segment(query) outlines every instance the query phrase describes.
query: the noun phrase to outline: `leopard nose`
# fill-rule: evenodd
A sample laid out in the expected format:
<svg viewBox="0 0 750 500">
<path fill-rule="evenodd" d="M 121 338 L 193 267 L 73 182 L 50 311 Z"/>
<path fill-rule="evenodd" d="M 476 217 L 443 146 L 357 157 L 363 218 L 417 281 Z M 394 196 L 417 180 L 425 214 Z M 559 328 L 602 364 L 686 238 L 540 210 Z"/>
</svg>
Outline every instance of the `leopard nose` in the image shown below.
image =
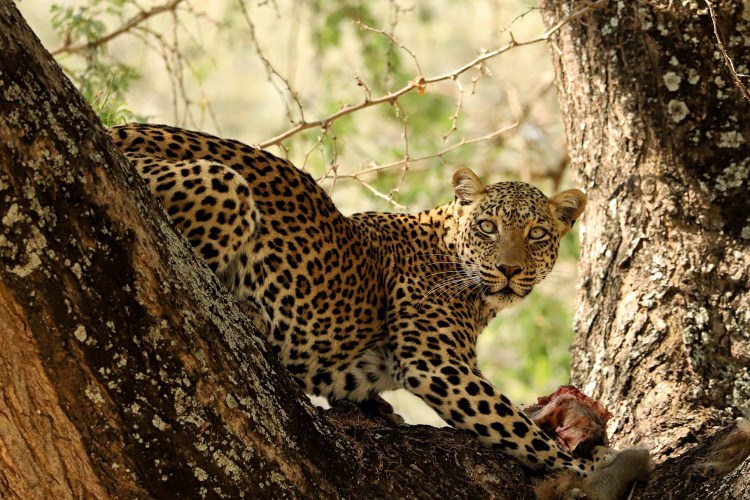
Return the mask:
<svg viewBox="0 0 750 500">
<path fill-rule="evenodd" d="M 510 278 L 520 273 L 523 269 L 521 266 L 517 265 L 497 264 L 496 267 L 506 278 Z"/>
</svg>

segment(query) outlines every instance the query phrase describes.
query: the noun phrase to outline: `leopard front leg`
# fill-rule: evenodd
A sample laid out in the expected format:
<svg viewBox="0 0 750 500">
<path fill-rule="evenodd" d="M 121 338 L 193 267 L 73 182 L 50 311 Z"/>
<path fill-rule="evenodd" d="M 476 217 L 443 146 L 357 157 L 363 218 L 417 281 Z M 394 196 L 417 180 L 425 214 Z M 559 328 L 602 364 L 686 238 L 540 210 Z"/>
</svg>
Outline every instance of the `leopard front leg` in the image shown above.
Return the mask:
<svg viewBox="0 0 750 500">
<path fill-rule="evenodd" d="M 505 396 L 495 389 L 489 381 L 484 378 L 476 366 L 474 352 L 458 352 L 454 349 L 447 349 L 439 352 L 423 349 L 407 354 L 413 347 L 400 350 L 400 378 L 405 388 L 422 399 L 430 406 L 450 425 L 468 431 L 485 444 L 497 448 L 531 469 L 574 470 L 583 476 L 594 469 L 593 461 L 577 458 L 564 451 Z"/>
</svg>

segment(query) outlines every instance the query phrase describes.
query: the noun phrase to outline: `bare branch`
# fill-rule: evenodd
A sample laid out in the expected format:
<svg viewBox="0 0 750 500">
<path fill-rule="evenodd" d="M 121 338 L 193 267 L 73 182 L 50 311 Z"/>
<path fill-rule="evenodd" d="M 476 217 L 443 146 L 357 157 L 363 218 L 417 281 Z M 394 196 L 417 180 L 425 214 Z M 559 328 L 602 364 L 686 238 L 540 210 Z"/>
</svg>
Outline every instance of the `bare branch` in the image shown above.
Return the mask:
<svg viewBox="0 0 750 500">
<path fill-rule="evenodd" d="M 423 73 L 417 57 L 415 53 L 401 42 L 393 35 L 383 30 L 371 27 L 358 20 L 354 24 L 363 31 L 369 31 L 386 37 L 391 43 L 396 45 L 407 53 L 411 57 L 415 64 L 418 74 L 422 75 Z"/>
<path fill-rule="evenodd" d="M 491 51 L 482 53 L 471 61 L 449 73 L 426 78 L 420 75 L 413 79 L 403 87 L 395 91 L 374 99 L 365 99 L 357 104 L 344 106 L 339 111 L 324 118 L 312 121 L 302 121 L 287 131 L 256 145 L 262 149 L 277 144 L 302 131 L 317 127 L 328 128 L 331 123 L 343 117 L 363 109 L 387 103 L 392 105 L 403 95 L 415 90 L 423 92 L 426 86 L 448 80 L 454 80 L 462 74 L 473 68 L 480 66 L 489 60 L 512 49 L 547 41 L 554 34 L 568 23 L 604 6 L 609 0 L 597 0 L 587 4 L 560 21 L 540 36 L 522 42 L 512 41 L 506 45 Z"/>
<path fill-rule="evenodd" d="M 746 100 L 750 101 L 750 96 L 746 88 L 735 69 L 733 62 L 726 50 L 718 30 L 716 17 L 711 0 L 705 0 L 706 5 L 707 5 L 713 26 L 713 29 L 717 44 L 722 54 L 725 64 L 729 70 L 738 88 Z"/>
<path fill-rule="evenodd" d="M 502 29 L 498 32 L 496 36 L 498 37 L 509 31 L 511 27 L 519 21 L 523 19 L 532 12 L 539 10 L 539 7 L 530 7 L 525 11 L 518 15 L 513 19 Z M 512 37 L 512 33 L 510 33 L 511 39 Z"/>
<path fill-rule="evenodd" d="M 355 180 L 372 193 L 376 196 L 384 200 L 392 205 L 399 210 L 405 210 L 407 207 L 398 203 L 393 199 L 391 195 L 385 194 L 381 192 L 374 187 L 368 183 L 356 177 L 352 177 Z M 339 176 L 342 177 L 347 177 L 345 176 Z"/>
<path fill-rule="evenodd" d="M 458 142 L 435 153 L 417 157 L 411 157 L 408 152 L 408 141 L 405 158 L 384 164 L 370 163 L 368 167 L 353 174 L 338 174 L 330 175 L 330 170 L 317 180 L 319 182 L 323 180 L 338 177 L 359 180 L 360 176 L 379 172 L 398 167 L 406 168 L 412 164 L 438 158 L 443 159 L 448 154 L 463 147 L 494 139 L 517 128 L 522 123 L 528 119 L 535 105 L 539 103 L 541 98 L 553 88 L 554 80 L 550 80 L 540 85 L 533 94 L 532 98 L 523 103 L 516 114 L 514 123 L 502 126 L 487 134 L 469 139 L 463 138 Z M 560 169 L 560 163 L 558 163 L 551 174 L 555 186 L 559 185 L 561 177 L 564 172 Z M 567 165 L 567 155 L 561 163 Z M 533 176 L 529 172 L 529 180 Z"/>
<path fill-rule="evenodd" d="M 442 158 L 449 153 L 465 146 L 493 139 L 518 127 L 520 123 L 517 121 L 511 124 L 506 125 L 488 134 L 469 139 L 463 138 L 458 142 L 435 153 L 413 158 L 408 157 L 388 163 L 376 165 L 372 165 L 369 167 L 352 174 L 336 174 L 340 178 L 349 178 L 361 181 L 360 177 L 370 174 L 402 166 L 408 163 L 415 163 L 437 158 Z M 331 178 L 334 176 L 325 176 L 321 179 Z"/>
<path fill-rule="evenodd" d="M 460 115 L 463 103 L 464 91 L 463 86 L 459 79 L 455 79 L 454 82 L 456 86 L 458 95 L 456 106 L 454 113 L 450 118 L 451 120 L 451 127 L 446 134 L 442 135 L 442 142 L 445 143 L 449 137 L 453 132 L 457 130 L 458 126 L 458 119 Z"/>
<path fill-rule="evenodd" d="M 397 101 L 394 105 L 398 115 L 401 119 L 402 123 L 402 134 L 404 145 L 404 154 L 403 165 L 397 186 L 391 190 L 388 195 L 389 199 L 393 202 L 395 201 L 394 196 L 400 194 L 400 189 L 404 181 L 411 162 L 408 131 L 408 118 L 400 104 Z"/>
<path fill-rule="evenodd" d="M 289 94 L 294 101 L 298 111 L 301 123 L 305 123 L 304 109 L 297 93 L 292 87 L 288 79 L 279 72 L 265 55 L 256 36 L 255 26 L 247 10 L 244 0 L 237 0 L 250 33 L 251 38 L 256 49 L 256 54 L 263 64 L 266 70 L 269 82 L 273 85 L 285 104 L 288 119 L 293 122 L 295 121 L 288 102 L 284 97 L 284 92 L 273 79 L 274 76 L 283 82 Z"/>
<path fill-rule="evenodd" d="M 106 44 L 115 38 L 130 31 L 152 17 L 165 12 L 173 12 L 185 0 L 171 0 L 171 1 L 146 11 L 142 11 L 126 22 L 119 28 L 96 40 L 82 44 L 73 45 L 68 42 L 50 53 L 54 56 L 64 53 L 75 53 L 90 50 Z"/>
</svg>

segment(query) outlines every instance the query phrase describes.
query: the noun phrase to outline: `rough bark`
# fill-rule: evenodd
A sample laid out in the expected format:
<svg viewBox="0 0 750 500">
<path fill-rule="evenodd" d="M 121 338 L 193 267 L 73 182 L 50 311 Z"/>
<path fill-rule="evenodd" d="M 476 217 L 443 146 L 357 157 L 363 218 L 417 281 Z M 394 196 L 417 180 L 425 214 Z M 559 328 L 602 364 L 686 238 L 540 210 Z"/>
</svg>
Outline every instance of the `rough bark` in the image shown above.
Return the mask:
<svg viewBox="0 0 750 500">
<path fill-rule="evenodd" d="M 716 40 L 706 2 L 611 1 L 583 20 L 566 25 L 549 44 L 557 72 L 558 94 L 566 124 L 570 156 L 580 187 L 586 191 L 590 201 L 583 219 L 579 303 L 572 360 L 573 381 L 589 394 L 605 402 L 615 414 L 609 429 L 617 446 L 646 445 L 660 461 L 678 457 L 686 464 L 696 456 L 683 454 L 741 414 L 750 415 L 750 199 L 747 194 L 750 171 L 750 104 L 743 98 L 727 68 Z M 747 73 L 750 56 L 750 25 L 741 0 L 714 2 L 720 36 L 739 73 Z M 580 1 L 542 0 L 545 23 L 551 25 L 579 6 Z M 679 464 L 673 460 L 674 474 L 679 474 Z"/>
<path fill-rule="evenodd" d="M 29 29 L 10 0 L 0 4 L 0 304 L 0 498 L 175 498 L 216 497 L 287 498 L 392 497 L 529 497 L 529 479 L 518 466 L 461 432 L 420 427 L 395 429 L 339 415 L 334 427 L 313 408 L 235 303 L 183 241 L 112 143 L 93 113 Z"/>
</svg>

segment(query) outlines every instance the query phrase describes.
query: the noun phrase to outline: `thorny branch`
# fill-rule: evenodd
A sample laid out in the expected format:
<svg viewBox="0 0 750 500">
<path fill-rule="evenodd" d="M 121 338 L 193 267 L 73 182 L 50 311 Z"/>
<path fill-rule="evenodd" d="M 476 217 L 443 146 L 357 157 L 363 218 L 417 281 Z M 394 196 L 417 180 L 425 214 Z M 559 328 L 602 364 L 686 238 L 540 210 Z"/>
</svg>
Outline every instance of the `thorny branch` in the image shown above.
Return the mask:
<svg viewBox="0 0 750 500">
<path fill-rule="evenodd" d="M 750 101 L 750 96 L 740 77 L 736 71 L 732 60 L 726 50 L 718 29 L 716 15 L 713 7 L 712 0 L 705 0 L 710 15 L 717 44 L 723 57 L 725 64 L 729 70 L 738 88 L 746 100 Z"/>
<path fill-rule="evenodd" d="M 354 23 L 360 30 L 376 33 L 385 37 L 393 44 L 397 45 L 401 49 L 403 50 L 411 57 L 415 64 L 417 71 L 421 76 L 422 70 L 417 57 L 415 53 L 401 42 L 393 35 L 384 30 L 371 27 L 358 20 Z"/>
<path fill-rule="evenodd" d="M 535 93 L 533 98 L 527 101 L 522 107 L 512 123 L 504 125 L 487 134 L 468 139 L 464 137 L 459 141 L 441 150 L 431 154 L 411 158 L 407 153 L 404 158 L 392 162 L 380 164 L 371 164 L 365 168 L 352 174 L 337 174 L 331 175 L 329 171 L 319 178 L 318 182 L 336 177 L 341 178 L 349 178 L 362 182 L 361 177 L 382 171 L 435 159 L 442 159 L 448 154 L 465 146 L 495 139 L 515 129 L 528 118 L 535 103 L 553 87 L 553 81 L 548 81 L 540 86 L 539 90 Z M 552 177 L 558 177 L 563 173 L 555 171 Z"/>
<path fill-rule="evenodd" d="M 251 39 L 256 49 L 256 54 L 263 64 L 268 76 L 268 80 L 274 87 L 279 95 L 281 96 L 285 106 L 288 119 L 293 122 L 292 111 L 286 99 L 284 99 L 284 91 L 276 83 L 273 77 L 275 76 L 283 82 L 296 105 L 301 121 L 305 122 L 304 109 L 297 93 L 293 89 L 289 80 L 274 67 L 265 55 L 264 51 L 262 50 L 256 34 L 255 26 L 248 11 L 244 0 L 239 0 L 238 3 L 244 19 L 250 32 Z"/>
<path fill-rule="evenodd" d="M 174 22 L 170 42 L 165 35 L 146 26 L 137 26 L 130 34 L 141 40 L 144 45 L 158 55 L 164 65 L 165 71 L 170 83 L 171 89 L 172 105 L 175 123 L 182 124 L 187 122 L 196 123 L 204 118 L 197 120 L 193 117 L 190 106 L 196 103 L 189 97 L 189 93 L 186 87 L 185 70 L 196 76 L 197 72 L 188 59 L 184 58 L 180 50 L 178 33 L 176 29 L 177 21 Z M 201 93 L 200 108 L 203 113 L 208 113 L 209 117 L 217 130 L 220 130 L 219 122 L 216 117 L 211 103 L 206 97 L 202 87 L 197 90 Z M 180 112 L 180 103 L 182 103 L 182 116 Z"/>
<path fill-rule="evenodd" d="M 128 20 L 120 27 L 96 40 L 81 44 L 73 44 L 67 43 L 52 51 L 51 54 L 55 56 L 65 53 L 75 53 L 93 49 L 106 44 L 121 35 L 129 32 L 151 18 L 165 12 L 173 12 L 184 0 L 171 0 L 171 1 L 153 8 L 146 11 L 142 11 Z"/>
<path fill-rule="evenodd" d="M 513 40 L 509 43 L 492 51 L 483 52 L 471 61 L 449 73 L 428 77 L 419 74 L 406 85 L 397 90 L 376 98 L 366 98 L 358 104 L 344 106 L 338 111 L 324 118 L 311 121 L 302 120 L 298 124 L 284 132 L 256 145 L 260 148 L 266 148 L 276 145 L 300 132 L 313 128 L 319 128 L 328 129 L 333 122 L 345 116 L 361 110 L 386 103 L 393 104 L 403 95 L 416 90 L 422 93 L 427 86 L 440 82 L 457 79 L 461 75 L 473 68 L 480 67 L 489 60 L 513 49 L 546 41 L 566 24 L 604 6 L 609 0 L 597 0 L 587 4 L 560 21 L 540 36 L 521 42 Z"/>
<path fill-rule="evenodd" d="M 518 127 L 520 122 L 517 121 L 500 128 L 487 134 L 469 139 L 463 138 L 458 142 L 439 151 L 431 154 L 417 157 L 407 157 L 388 163 L 374 165 L 351 174 L 335 174 L 339 178 L 348 178 L 361 181 L 361 177 L 377 172 L 424 161 L 444 157 L 448 154 L 464 146 L 486 141 L 491 140 Z M 333 178 L 333 176 L 326 174 L 317 181 Z"/>
</svg>

